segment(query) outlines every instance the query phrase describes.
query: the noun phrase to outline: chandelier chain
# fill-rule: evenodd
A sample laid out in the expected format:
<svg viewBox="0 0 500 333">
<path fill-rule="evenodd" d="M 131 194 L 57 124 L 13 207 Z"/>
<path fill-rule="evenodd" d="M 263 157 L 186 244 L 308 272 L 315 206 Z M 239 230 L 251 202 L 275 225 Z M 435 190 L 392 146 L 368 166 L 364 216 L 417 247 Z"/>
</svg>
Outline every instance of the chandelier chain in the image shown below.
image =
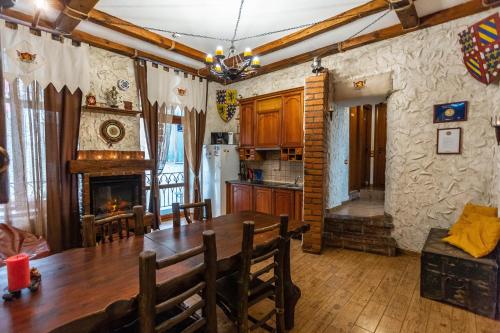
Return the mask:
<svg viewBox="0 0 500 333">
<path fill-rule="evenodd" d="M 236 38 L 236 36 L 240 21 L 243 7 L 244 3 L 244 0 L 241 0 L 241 1 L 240 5 L 237 19 L 234 31 L 233 36 L 231 40 L 231 44 L 233 45 Z"/>
</svg>

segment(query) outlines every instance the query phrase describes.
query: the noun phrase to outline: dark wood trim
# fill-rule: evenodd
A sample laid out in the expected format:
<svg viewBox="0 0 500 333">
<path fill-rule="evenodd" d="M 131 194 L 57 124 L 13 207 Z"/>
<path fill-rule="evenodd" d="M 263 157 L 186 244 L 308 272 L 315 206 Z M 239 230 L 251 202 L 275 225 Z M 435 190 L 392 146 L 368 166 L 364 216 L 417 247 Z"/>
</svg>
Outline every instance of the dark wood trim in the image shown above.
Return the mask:
<svg viewBox="0 0 500 333">
<path fill-rule="evenodd" d="M 116 108 L 107 107 L 95 106 L 91 106 L 87 105 L 82 107 L 82 111 L 86 112 L 99 113 L 109 114 L 113 115 L 130 116 L 136 117 L 134 116 L 140 115 L 142 118 L 142 111 L 132 110 L 128 110 Z"/>
<path fill-rule="evenodd" d="M 330 45 L 269 64 L 261 67 L 255 75 L 239 80 L 233 81 L 232 83 L 256 77 L 265 74 L 290 67 L 310 61 L 315 57 L 323 57 L 364 46 L 370 44 L 403 35 L 410 32 L 423 29 L 482 12 L 500 6 L 500 2 L 489 7 L 484 7 L 481 0 L 472 0 L 465 3 L 425 16 L 420 19 L 420 25 L 416 28 L 412 30 L 406 30 L 399 24 L 363 35 L 338 43 Z"/>
<path fill-rule="evenodd" d="M 121 172 L 143 170 L 152 170 L 154 167 L 153 161 L 149 160 L 72 160 L 68 162 L 69 164 L 69 168 L 71 173 L 81 173 L 104 172 L 113 172 L 111 171 Z"/>
<path fill-rule="evenodd" d="M 91 22 L 104 27 L 121 33 L 147 42 L 153 44 L 162 48 L 182 55 L 201 62 L 204 62 L 205 58 L 205 53 L 181 43 L 168 38 L 156 33 L 147 30 L 141 27 L 96 9 L 94 9 L 89 12 L 88 20 Z"/>
<path fill-rule="evenodd" d="M 67 34 L 72 32 L 81 21 L 87 19 L 89 13 L 97 3 L 100 0 L 68 0 L 70 1 L 65 1 L 65 5 L 54 24 L 54 28 L 57 30 Z"/>
</svg>

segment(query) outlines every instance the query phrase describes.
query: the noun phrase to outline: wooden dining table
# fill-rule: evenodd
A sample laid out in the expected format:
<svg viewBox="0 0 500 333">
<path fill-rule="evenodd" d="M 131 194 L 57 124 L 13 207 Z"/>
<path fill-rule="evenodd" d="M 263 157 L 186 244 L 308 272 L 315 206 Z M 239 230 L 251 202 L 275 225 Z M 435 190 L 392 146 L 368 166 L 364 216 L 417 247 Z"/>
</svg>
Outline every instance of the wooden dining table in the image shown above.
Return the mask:
<svg viewBox="0 0 500 333">
<path fill-rule="evenodd" d="M 43 277 L 39 291 L 23 290 L 20 298 L 8 302 L 3 301 L 0 306 L 0 332 L 86 332 L 95 331 L 113 322 L 117 322 L 136 315 L 138 287 L 138 258 L 141 251 L 150 250 L 157 252 L 157 259 L 161 259 L 202 244 L 202 232 L 206 230 L 214 230 L 216 235 L 218 276 L 223 276 L 238 269 L 244 221 L 254 221 L 257 228 L 268 226 L 279 222 L 279 217 L 251 212 L 242 212 L 217 217 L 205 222 L 194 223 L 174 228 L 155 231 L 142 236 L 135 236 L 100 245 L 96 247 L 71 249 L 45 258 L 31 261 L 30 266 L 38 268 Z M 290 245 L 285 255 L 284 279 L 286 328 L 290 330 L 293 326 L 295 305 L 300 297 L 300 289 L 292 282 L 290 268 Z M 190 269 L 202 261 L 202 255 L 157 272 L 157 279 L 162 280 L 171 278 Z M 301 221 L 289 221 L 289 238 L 308 231 L 309 226 Z M 255 235 L 254 245 L 263 244 L 274 235 L 267 233 Z M 0 269 L 0 287 L 3 291 L 7 286 L 7 273 L 5 267 Z"/>
</svg>

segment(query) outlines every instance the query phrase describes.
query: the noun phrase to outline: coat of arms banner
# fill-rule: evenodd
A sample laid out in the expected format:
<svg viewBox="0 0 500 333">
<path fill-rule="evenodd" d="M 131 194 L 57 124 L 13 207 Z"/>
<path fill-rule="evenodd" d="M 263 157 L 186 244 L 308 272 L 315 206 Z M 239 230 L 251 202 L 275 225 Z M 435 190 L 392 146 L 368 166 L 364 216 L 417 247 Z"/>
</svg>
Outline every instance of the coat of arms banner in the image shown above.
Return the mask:
<svg viewBox="0 0 500 333">
<path fill-rule="evenodd" d="M 496 13 L 475 24 L 459 34 L 460 40 L 462 47 L 463 57 L 464 63 L 469 73 L 477 80 L 487 85 L 494 82 L 498 81 L 500 72 L 500 15 Z"/>
<path fill-rule="evenodd" d="M 229 122 L 233 117 L 236 111 L 237 105 L 238 104 L 237 99 L 237 90 L 228 89 L 226 90 L 217 90 L 216 94 L 216 98 L 217 110 L 221 118 L 225 122 Z"/>
</svg>

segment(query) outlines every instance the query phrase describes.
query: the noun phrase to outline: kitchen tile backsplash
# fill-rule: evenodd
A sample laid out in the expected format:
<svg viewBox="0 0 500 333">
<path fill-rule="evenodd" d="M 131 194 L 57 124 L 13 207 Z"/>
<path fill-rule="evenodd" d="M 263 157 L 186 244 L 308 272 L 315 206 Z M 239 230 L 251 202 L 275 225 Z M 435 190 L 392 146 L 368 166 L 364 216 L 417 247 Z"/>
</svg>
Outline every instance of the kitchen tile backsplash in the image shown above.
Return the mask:
<svg viewBox="0 0 500 333">
<path fill-rule="evenodd" d="M 303 163 L 295 161 L 281 161 L 279 151 L 268 151 L 266 154 L 266 159 L 259 161 L 249 161 L 245 162 L 248 168 L 257 169 L 263 169 L 263 180 L 268 181 L 288 183 L 294 183 L 297 177 L 301 177 L 299 180 L 299 184 L 303 184 Z"/>
</svg>

